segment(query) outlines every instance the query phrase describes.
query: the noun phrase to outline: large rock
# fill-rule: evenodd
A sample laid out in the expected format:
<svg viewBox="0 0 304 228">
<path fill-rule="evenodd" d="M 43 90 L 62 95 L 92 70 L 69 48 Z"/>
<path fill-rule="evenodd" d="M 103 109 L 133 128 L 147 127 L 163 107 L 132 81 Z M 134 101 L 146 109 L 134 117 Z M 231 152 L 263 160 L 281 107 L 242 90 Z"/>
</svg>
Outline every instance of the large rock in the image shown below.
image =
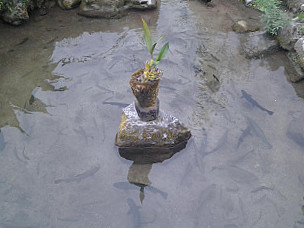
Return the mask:
<svg viewBox="0 0 304 228">
<path fill-rule="evenodd" d="M 84 0 L 81 2 L 79 14 L 85 16 L 89 17 L 93 17 L 116 18 L 121 17 L 126 10 L 127 8 L 125 5 L 125 0 Z"/>
<path fill-rule="evenodd" d="M 82 0 L 79 13 L 81 15 L 89 17 L 93 17 L 114 18 L 118 18 L 124 16 L 127 12 L 128 9 L 139 9 L 143 10 L 148 9 L 152 9 L 156 8 L 156 0 L 102 0 Z"/>
<path fill-rule="evenodd" d="M 118 132 L 116 138 L 116 145 L 120 147 L 132 147 L 136 148 L 149 147 L 160 147 L 158 148 L 167 147 L 173 147 L 177 145 L 187 141 L 191 136 L 190 131 L 176 118 L 161 111 L 159 117 L 155 120 L 147 122 L 141 121 L 135 109 L 134 103 L 122 109 L 121 120 Z"/>
<path fill-rule="evenodd" d="M 57 0 L 58 5 L 63 9 L 71 9 L 76 7 L 80 5 L 81 1 L 82 0 Z"/>
<path fill-rule="evenodd" d="M 44 15 L 47 14 L 49 8 L 53 7 L 55 4 L 55 0 L 11 0 L 9 4 L 5 4 L 5 1 L 4 3 L 0 8 L 0 18 L 4 21 L 10 24 L 15 25 L 19 25 L 29 20 L 29 12 L 33 10 L 38 8 L 39 10 L 40 15 Z M 69 0 L 64 0 L 67 1 Z"/>
<path fill-rule="evenodd" d="M 254 32 L 259 30 L 260 28 L 257 26 L 249 24 L 245 21 L 244 20 L 240 20 L 240 21 L 235 22 L 232 27 L 233 31 L 239 33 Z"/>
<path fill-rule="evenodd" d="M 279 42 L 269 35 L 264 32 L 251 32 L 253 33 L 246 34 L 245 39 L 242 45 L 242 50 L 248 59 L 249 58 L 258 58 L 264 55 L 267 55 L 272 53 L 278 50 L 279 48 Z"/>
<path fill-rule="evenodd" d="M 294 13 L 299 12 L 304 10 L 304 0 L 284 0 L 284 3 L 285 1 L 287 5 L 290 10 L 294 12 Z"/>
<path fill-rule="evenodd" d="M 180 151 L 186 147 L 188 141 L 184 141 L 179 144 L 176 145 L 171 147 L 121 147 L 119 148 L 119 152 L 120 156 L 128 160 L 134 161 L 134 162 L 142 164 L 147 164 L 161 162 L 170 158 L 176 153 Z"/>
<path fill-rule="evenodd" d="M 288 50 L 288 51 L 293 50 L 296 41 L 304 35 L 304 29 L 303 31 L 304 24 L 303 20 L 299 19 L 294 19 L 294 20 L 287 24 L 286 26 L 279 30 L 279 32 L 277 38 L 282 48 Z"/>
<path fill-rule="evenodd" d="M 129 5 L 130 8 L 144 10 L 148 9 L 152 9 L 156 8 L 157 4 L 156 0 L 126 0 L 126 4 Z"/>
<path fill-rule="evenodd" d="M 297 74 L 292 74 L 292 76 L 288 79 L 293 82 L 298 82 L 304 79 L 304 42 L 304 38 L 300 38 L 295 44 L 294 47 L 294 51 L 290 51 L 287 55 L 295 67 L 295 69 L 297 72 Z"/>
<path fill-rule="evenodd" d="M 29 20 L 29 17 L 27 9 L 27 4 L 17 1 L 13 1 L 12 5 L 10 9 L 4 9 L 4 12 L 1 13 L 1 18 L 6 22 L 13 25 L 19 25 Z"/>
</svg>

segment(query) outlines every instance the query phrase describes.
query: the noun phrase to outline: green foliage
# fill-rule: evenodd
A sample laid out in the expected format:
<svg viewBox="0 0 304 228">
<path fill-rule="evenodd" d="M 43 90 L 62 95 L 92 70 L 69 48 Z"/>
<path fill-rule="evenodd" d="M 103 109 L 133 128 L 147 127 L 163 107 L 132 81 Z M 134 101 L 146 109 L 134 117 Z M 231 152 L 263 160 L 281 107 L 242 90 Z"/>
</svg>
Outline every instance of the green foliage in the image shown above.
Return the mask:
<svg viewBox="0 0 304 228">
<path fill-rule="evenodd" d="M 150 65 L 150 67 L 155 67 L 165 56 L 168 51 L 169 47 L 169 42 L 166 43 L 162 48 L 155 62 L 153 59 L 153 53 L 157 44 L 162 40 L 165 38 L 163 36 L 158 39 L 154 44 L 152 44 L 152 40 L 151 36 L 150 31 L 146 22 L 142 18 L 144 33 L 144 37 L 146 45 L 150 54 L 151 60 L 153 60 L 152 62 L 153 66 Z"/>
<path fill-rule="evenodd" d="M 266 24 L 265 25 L 265 31 L 272 35 L 277 35 L 279 30 L 288 23 L 288 19 L 283 11 L 283 10 L 279 8 L 282 6 L 282 2 L 278 0 L 255 0 L 253 4 L 254 7 L 258 9 L 262 12 L 264 13 L 261 17 L 261 21 Z"/>
<path fill-rule="evenodd" d="M 145 42 L 151 58 L 150 63 L 147 61 L 145 65 L 144 76 L 144 81 L 149 81 L 158 80 L 162 74 L 162 73 L 157 67 L 160 61 L 164 58 L 167 53 L 169 49 L 169 42 L 166 43 L 161 49 L 156 59 L 157 60 L 153 60 L 153 53 L 157 44 L 165 38 L 163 36 L 158 39 L 154 44 L 152 41 L 151 34 L 148 26 L 146 22 L 142 19 L 143 26 L 144 32 L 144 36 Z"/>
<path fill-rule="evenodd" d="M 268 10 L 273 8 L 277 8 L 276 9 L 282 5 L 282 2 L 277 0 L 256 0 L 253 2 L 253 6 L 261 11 L 265 13 Z"/>
</svg>

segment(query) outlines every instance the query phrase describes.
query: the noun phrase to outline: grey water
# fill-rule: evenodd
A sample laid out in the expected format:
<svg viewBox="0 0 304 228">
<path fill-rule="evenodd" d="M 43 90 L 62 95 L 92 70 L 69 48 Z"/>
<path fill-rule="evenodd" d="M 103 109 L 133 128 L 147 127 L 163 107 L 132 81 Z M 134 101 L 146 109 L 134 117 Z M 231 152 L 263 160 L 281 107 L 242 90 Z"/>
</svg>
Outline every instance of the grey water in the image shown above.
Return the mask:
<svg viewBox="0 0 304 228">
<path fill-rule="evenodd" d="M 77 10 L 65 11 L 54 8 L 45 16 L 32 15 L 30 22 L 20 27 L 12 27 L 0 22 L 0 224 L 0 228 L 45 227 L 138 227 L 271 228 L 304 227 L 303 207 L 304 203 L 304 152 L 303 139 L 304 113 L 303 86 L 291 84 L 287 79 L 289 74 L 294 72 L 283 52 L 259 59 L 248 59 L 241 54 L 241 34 L 234 33 L 231 28 L 234 21 L 241 19 L 259 20 L 259 13 L 244 7 L 236 0 L 221 1 L 214 0 L 214 7 L 208 7 L 201 1 L 163 0 L 155 11 L 132 12 L 120 19 L 90 19 L 77 16 Z M 142 16 L 149 23 L 152 35 L 156 39 L 163 34 L 170 43 L 170 50 L 159 66 L 164 72 L 159 91 L 160 109 L 179 118 L 193 132 L 186 148 L 161 163 L 156 163 L 147 167 L 122 158 L 114 144 L 120 121 L 121 108 L 133 102 L 134 98 L 128 83 L 132 73 L 141 68 L 149 56 L 144 44 L 141 23 Z M 145 183 L 146 187 L 129 183 L 140 179 Z M 242 90 L 252 99 L 243 99 Z"/>
</svg>

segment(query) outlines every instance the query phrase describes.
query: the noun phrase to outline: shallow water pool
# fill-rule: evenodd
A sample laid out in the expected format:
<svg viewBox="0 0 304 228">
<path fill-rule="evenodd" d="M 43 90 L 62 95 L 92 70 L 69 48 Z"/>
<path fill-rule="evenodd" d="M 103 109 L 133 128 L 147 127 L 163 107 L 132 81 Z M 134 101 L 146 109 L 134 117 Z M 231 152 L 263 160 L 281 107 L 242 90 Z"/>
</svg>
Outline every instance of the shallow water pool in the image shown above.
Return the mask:
<svg viewBox="0 0 304 228">
<path fill-rule="evenodd" d="M 278 52 L 271 56 L 254 60 L 247 59 L 241 53 L 241 35 L 232 32 L 231 27 L 235 20 L 247 17 L 258 21 L 258 13 L 242 6 L 237 0 L 222 1 L 214 0 L 214 7 L 209 7 L 198 1 L 163 0 L 157 10 L 149 12 L 130 12 L 127 16 L 117 20 L 89 19 L 77 16 L 75 11 L 64 11 L 54 8 L 44 17 L 33 15 L 30 23 L 17 27 L 0 24 L 1 37 L 0 48 L 0 228 L 51 227 L 144 227 L 263 228 L 304 227 L 304 174 L 303 170 L 304 158 L 303 130 L 304 102 L 287 79 L 287 74 L 293 72 L 284 53 Z M 121 108 L 133 102 L 134 98 L 128 84 L 131 74 L 140 68 L 149 57 L 144 45 L 141 17 L 147 20 L 154 38 L 165 35 L 171 50 L 159 66 L 164 72 L 159 95 L 161 109 L 178 118 L 191 130 L 192 136 L 185 149 L 161 163 L 149 164 L 136 164 L 121 157 L 114 143 L 120 120 Z M 148 186 L 144 188 L 128 183 L 140 178 Z"/>
</svg>

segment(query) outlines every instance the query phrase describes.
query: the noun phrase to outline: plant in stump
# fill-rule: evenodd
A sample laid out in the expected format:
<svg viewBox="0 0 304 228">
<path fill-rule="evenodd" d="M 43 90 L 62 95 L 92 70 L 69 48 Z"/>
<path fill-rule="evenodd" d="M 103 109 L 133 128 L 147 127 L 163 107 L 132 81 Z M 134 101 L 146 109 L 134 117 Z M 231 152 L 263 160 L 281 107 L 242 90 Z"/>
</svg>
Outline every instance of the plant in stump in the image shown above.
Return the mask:
<svg viewBox="0 0 304 228">
<path fill-rule="evenodd" d="M 158 67 L 159 62 L 163 59 L 168 51 L 169 47 L 169 42 L 166 43 L 161 49 L 156 59 L 153 59 L 153 55 L 156 45 L 165 37 L 161 37 L 153 44 L 150 31 L 146 22 L 142 19 L 143 26 L 144 32 L 144 37 L 147 48 L 150 54 L 150 61 L 146 61 L 144 68 L 139 70 L 132 75 L 130 82 L 131 89 L 136 98 L 136 102 L 135 104 L 137 112 L 141 120 L 148 121 L 156 119 L 158 117 L 159 107 L 159 102 L 157 98 L 159 85 L 159 82 L 163 73 Z"/>
</svg>

